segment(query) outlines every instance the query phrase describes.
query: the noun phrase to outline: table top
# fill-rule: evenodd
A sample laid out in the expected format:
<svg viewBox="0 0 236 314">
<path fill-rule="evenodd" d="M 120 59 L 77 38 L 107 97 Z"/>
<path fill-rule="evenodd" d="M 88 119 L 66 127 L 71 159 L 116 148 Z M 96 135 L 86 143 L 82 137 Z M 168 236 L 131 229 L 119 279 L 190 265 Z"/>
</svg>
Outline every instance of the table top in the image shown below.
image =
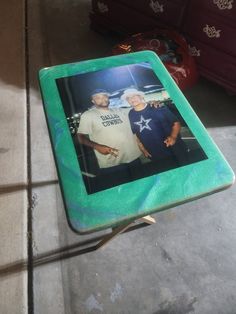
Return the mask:
<svg viewBox="0 0 236 314">
<path fill-rule="evenodd" d="M 92 232 L 121 224 L 158 211 L 164 210 L 218 191 L 228 187 L 234 182 L 234 173 L 186 99 L 154 52 L 144 51 L 134 53 L 43 68 L 39 73 L 39 78 L 46 117 L 68 221 L 73 230 L 80 233 Z M 93 139 L 101 139 L 101 143 L 106 146 L 113 141 L 113 148 L 119 147 L 115 156 L 110 152 L 105 156 L 80 140 L 79 134 L 86 135 L 90 143 Z M 109 97 L 109 105 L 104 109 L 97 103 L 91 103 L 91 97 L 95 101 L 94 94 Z M 130 95 L 134 96 L 134 91 L 146 105 L 139 110 L 131 104 Z M 152 157 L 145 157 L 143 151 L 137 150 L 139 146 L 133 142 L 134 134 L 151 153 Z M 167 150 L 161 137 L 170 138 L 175 140 Z M 127 145 L 129 149 L 126 156 Z"/>
</svg>

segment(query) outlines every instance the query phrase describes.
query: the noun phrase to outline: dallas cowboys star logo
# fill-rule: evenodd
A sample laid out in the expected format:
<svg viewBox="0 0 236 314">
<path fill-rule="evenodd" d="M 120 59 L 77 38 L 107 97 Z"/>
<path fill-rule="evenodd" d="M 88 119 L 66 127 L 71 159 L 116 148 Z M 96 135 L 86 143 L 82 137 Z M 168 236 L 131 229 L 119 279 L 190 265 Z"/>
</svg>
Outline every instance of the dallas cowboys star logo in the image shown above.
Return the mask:
<svg viewBox="0 0 236 314">
<path fill-rule="evenodd" d="M 140 127 L 140 133 L 145 129 L 152 130 L 150 126 L 149 127 L 149 122 L 153 119 L 146 119 L 146 121 L 142 115 L 141 114 L 141 118 L 140 121 L 136 122 L 133 123 L 137 125 Z"/>
</svg>

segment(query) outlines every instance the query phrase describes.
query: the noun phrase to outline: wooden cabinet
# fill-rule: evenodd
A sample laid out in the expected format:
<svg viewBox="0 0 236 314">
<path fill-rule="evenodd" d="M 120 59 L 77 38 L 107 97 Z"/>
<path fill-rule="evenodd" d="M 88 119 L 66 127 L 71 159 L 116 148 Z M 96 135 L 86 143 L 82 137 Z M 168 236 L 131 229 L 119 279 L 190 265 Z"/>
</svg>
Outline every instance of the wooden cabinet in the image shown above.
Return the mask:
<svg viewBox="0 0 236 314">
<path fill-rule="evenodd" d="M 196 59 L 200 73 L 210 79 L 223 86 L 231 93 L 236 94 L 236 10 L 236 3 L 232 0 L 207 0 L 209 1 L 198 0 L 190 1 L 184 17 L 182 31 L 189 43 L 190 53 L 197 58 Z"/>
<path fill-rule="evenodd" d="M 168 26 L 180 30 L 186 6 L 189 0 L 164 0 L 160 3 L 155 0 L 144 0 L 140 1 L 128 0 L 92 0 L 92 5 L 91 24 L 98 27 L 103 26 L 107 29 L 114 30 L 125 35 L 148 30 L 157 27 L 164 27 Z"/>
<path fill-rule="evenodd" d="M 172 0 L 174 1 L 166 0 L 159 1 L 153 0 L 145 0 L 141 1 L 127 0 L 120 0 L 121 3 L 128 6 L 133 10 L 138 10 L 144 14 L 149 16 L 153 18 L 156 22 L 160 22 L 162 24 L 167 23 L 172 26 L 178 28 L 180 27 L 182 22 L 183 16 L 185 9 L 185 5 L 188 1 L 178 0 Z M 178 12 L 178 14 L 175 13 Z"/>
<path fill-rule="evenodd" d="M 94 28 L 101 26 L 105 29 L 116 31 L 124 35 L 150 30 L 155 27 L 160 28 L 172 28 L 182 33 L 189 43 L 189 48 L 190 52 L 196 59 L 199 71 L 202 75 L 225 87 L 230 92 L 236 94 L 236 0 L 140 0 L 136 1 L 132 0 L 92 0 L 93 13 L 91 15 L 91 21 Z"/>
</svg>

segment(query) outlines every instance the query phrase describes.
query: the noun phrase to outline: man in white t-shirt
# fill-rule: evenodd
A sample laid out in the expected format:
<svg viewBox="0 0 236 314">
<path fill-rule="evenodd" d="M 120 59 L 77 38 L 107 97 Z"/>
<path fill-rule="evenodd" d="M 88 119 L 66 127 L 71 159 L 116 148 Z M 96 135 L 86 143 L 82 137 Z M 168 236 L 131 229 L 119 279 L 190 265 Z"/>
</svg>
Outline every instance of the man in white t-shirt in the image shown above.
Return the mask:
<svg viewBox="0 0 236 314">
<path fill-rule="evenodd" d="M 91 96 L 94 107 L 93 107 L 82 114 L 78 130 L 78 134 L 79 142 L 89 147 L 93 148 L 98 161 L 99 166 L 101 170 L 105 169 L 109 170 L 109 168 L 120 165 L 131 165 L 132 163 L 137 164 L 141 152 L 138 147 L 135 137 L 131 130 L 128 115 L 130 108 L 109 108 L 109 94 L 104 90 L 99 89 L 94 91 Z"/>
</svg>

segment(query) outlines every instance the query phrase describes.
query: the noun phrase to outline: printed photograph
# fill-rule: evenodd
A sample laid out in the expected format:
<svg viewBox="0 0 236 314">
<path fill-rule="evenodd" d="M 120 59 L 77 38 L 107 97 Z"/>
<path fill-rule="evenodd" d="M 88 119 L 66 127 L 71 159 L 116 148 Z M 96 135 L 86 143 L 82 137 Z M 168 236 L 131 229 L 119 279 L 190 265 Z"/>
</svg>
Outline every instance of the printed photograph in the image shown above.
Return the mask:
<svg viewBox="0 0 236 314">
<path fill-rule="evenodd" d="M 92 194 L 116 186 L 194 163 L 207 159 L 207 156 L 184 120 L 148 62 L 142 63 L 120 66 L 58 79 L 56 81 L 71 135 L 73 140 L 87 193 Z"/>
</svg>

